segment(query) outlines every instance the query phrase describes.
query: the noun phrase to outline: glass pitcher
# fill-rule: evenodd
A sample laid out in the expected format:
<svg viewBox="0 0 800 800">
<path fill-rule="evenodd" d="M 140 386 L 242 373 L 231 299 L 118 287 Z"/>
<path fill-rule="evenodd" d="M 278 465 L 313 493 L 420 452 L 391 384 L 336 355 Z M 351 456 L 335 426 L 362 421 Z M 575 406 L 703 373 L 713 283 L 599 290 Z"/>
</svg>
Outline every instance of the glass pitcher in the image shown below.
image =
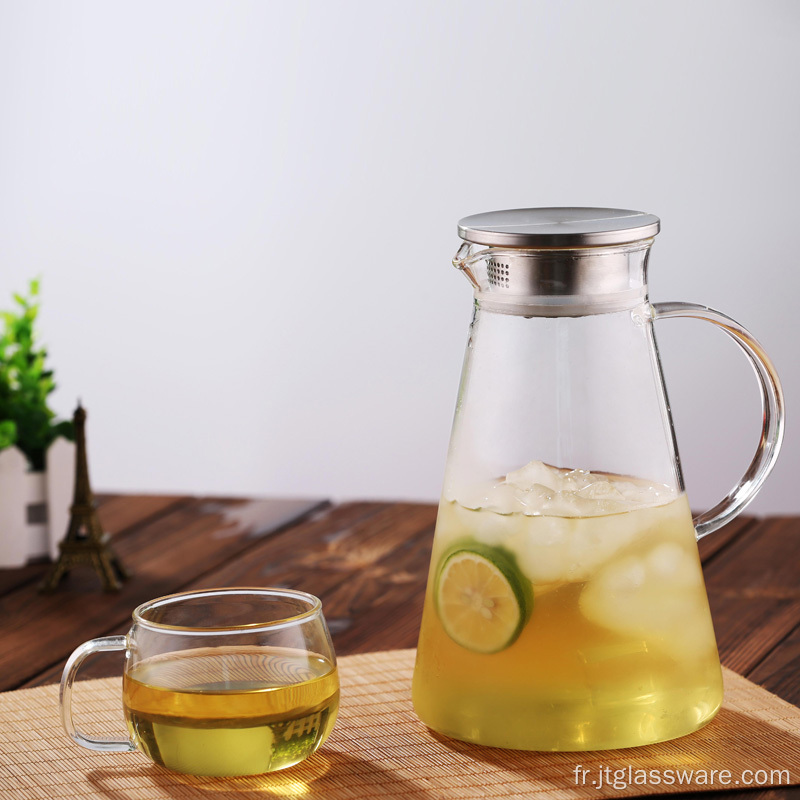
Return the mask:
<svg viewBox="0 0 800 800">
<path fill-rule="evenodd" d="M 528 750 L 596 750 L 644 745 L 689 734 L 713 719 L 723 700 L 721 672 L 696 541 L 731 520 L 753 499 L 775 462 L 783 435 L 783 397 L 777 374 L 758 342 L 739 323 L 707 307 L 685 303 L 650 304 L 647 291 L 647 256 L 660 223 L 656 216 L 628 210 L 585 208 L 543 208 L 484 213 L 461 220 L 458 233 L 464 241 L 453 262 L 473 285 L 475 302 L 438 516 L 413 683 L 413 702 L 420 719 L 441 734 L 485 745 Z M 742 481 L 717 506 L 693 520 L 684 491 L 676 443 L 653 330 L 653 320 L 679 316 L 705 319 L 723 328 L 741 347 L 755 368 L 763 394 L 763 430 L 758 450 Z"/>
</svg>

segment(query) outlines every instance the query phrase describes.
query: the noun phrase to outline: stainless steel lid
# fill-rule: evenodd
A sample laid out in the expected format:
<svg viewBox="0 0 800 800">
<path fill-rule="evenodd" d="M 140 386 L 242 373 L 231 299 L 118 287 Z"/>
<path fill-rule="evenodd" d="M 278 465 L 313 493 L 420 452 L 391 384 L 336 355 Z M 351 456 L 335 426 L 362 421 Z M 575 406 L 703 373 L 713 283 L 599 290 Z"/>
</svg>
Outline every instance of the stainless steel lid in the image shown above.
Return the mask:
<svg viewBox="0 0 800 800">
<path fill-rule="evenodd" d="M 548 248 L 569 247 L 592 247 L 631 243 L 651 238 L 660 231 L 660 219 L 654 215 L 632 210 L 582 207 L 554 207 L 548 208 L 515 209 L 482 213 L 463 218 L 458 225 L 459 236 L 468 242 L 496 247 Z"/>
<path fill-rule="evenodd" d="M 578 316 L 632 309 L 647 299 L 647 259 L 652 240 L 659 230 L 660 220 L 653 215 L 631 210 L 570 207 L 506 210 L 470 216 L 459 221 L 459 234 L 464 240 L 452 263 L 469 279 L 475 291 L 475 298 L 484 310 L 528 316 Z"/>
</svg>

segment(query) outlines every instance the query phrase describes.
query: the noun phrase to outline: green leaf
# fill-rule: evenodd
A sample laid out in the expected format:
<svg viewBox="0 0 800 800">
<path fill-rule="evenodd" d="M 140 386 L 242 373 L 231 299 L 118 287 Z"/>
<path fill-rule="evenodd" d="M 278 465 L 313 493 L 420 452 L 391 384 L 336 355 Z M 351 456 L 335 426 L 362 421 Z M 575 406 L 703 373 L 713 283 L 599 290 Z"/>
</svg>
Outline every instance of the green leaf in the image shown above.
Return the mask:
<svg viewBox="0 0 800 800">
<path fill-rule="evenodd" d="M 55 414 L 47 404 L 47 397 L 55 388 L 53 373 L 46 365 L 47 350 L 43 347 L 37 347 L 35 325 L 40 305 L 33 300 L 39 295 L 40 283 L 37 278 L 30 282 L 27 296 L 17 293 L 12 296 L 19 310 L 0 312 L 2 327 L 0 331 L 0 446 L 8 446 L 4 442 L 14 441 L 25 454 L 34 470 L 43 468 L 46 449 L 58 435 L 71 435 L 72 427 L 68 421 L 56 422 Z"/>
<path fill-rule="evenodd" d="M 15 422 L 11 420 L 0 421 L 0 449 L 3 449 L 12 445 L 17 441 L 17 428 Z"/>
</svg>

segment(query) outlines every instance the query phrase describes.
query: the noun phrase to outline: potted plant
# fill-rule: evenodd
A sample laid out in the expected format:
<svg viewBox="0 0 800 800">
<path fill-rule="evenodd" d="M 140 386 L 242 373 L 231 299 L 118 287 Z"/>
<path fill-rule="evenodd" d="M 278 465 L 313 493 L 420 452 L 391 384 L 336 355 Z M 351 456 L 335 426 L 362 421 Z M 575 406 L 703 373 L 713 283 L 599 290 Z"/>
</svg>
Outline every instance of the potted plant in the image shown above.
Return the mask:
<svg viewBox="0 0 800 800">
<path fill-rule="evenodd" d="M 63 501 L 64 483 L 69 487 L 70 446 L 61 445 L 54 454 L 51 449 L 60 437 L 72 441 L 72 422 L 56 419 L 56 413 L 48 406 L 48 398 L 55 388 L 53 372 L 46 367 L 47 350 L 37 344 L 35 327 L 39 308 L 39 281 L 31 280 L 28 295 L 14 294 L 15 308 L 0 313 L 0 566 L 20 566 L 31 556 L 52 552 L 51 538 L 63 536 L 65 530 L 53 530 L 57 521 L 62 524 L 64 520 Z M 50 501 L 58 495 L 58 510 Z"/>
</svg>

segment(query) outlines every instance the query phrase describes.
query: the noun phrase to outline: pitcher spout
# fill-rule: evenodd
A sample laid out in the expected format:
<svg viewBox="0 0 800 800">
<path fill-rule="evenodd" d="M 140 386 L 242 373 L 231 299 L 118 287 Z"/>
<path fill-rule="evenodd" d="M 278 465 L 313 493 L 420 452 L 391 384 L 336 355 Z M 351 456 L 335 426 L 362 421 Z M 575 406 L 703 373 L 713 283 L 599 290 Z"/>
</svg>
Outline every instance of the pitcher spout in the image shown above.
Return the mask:
<svg viewBox="0 0 800 800">
<path fill-rule="evenodd" d="M 581 316 L 636 308 L 647 299 L 647 261 L 652 238 L 630 244 L 588 248 L 521 248 L 491 247 L 478 249 L 466 242 L 460 247 L 452 262 L 467 278 L 472 286 L 476 299 L 484 310 L 527 316 Z"/>
</svg>

